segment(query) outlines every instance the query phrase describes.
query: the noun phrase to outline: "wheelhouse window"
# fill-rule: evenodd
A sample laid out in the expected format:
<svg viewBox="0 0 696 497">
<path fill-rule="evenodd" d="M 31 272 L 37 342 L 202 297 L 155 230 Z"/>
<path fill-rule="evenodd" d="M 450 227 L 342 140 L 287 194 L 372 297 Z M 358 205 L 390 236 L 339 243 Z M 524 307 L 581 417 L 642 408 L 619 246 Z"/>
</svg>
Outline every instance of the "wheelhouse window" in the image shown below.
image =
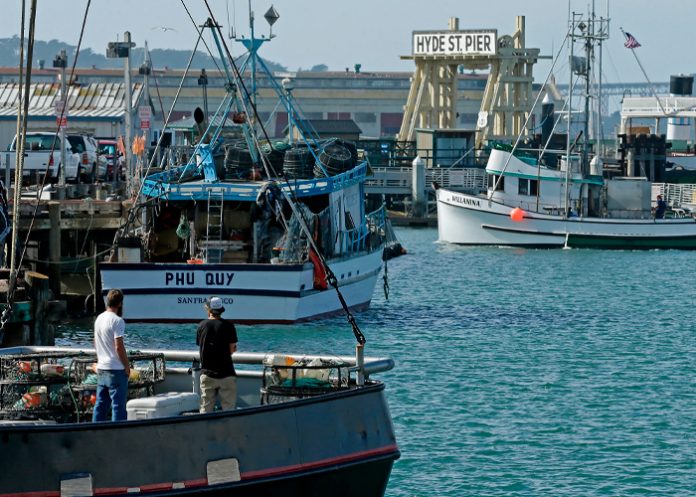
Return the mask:
<svg viewBox="0 0 696 497">
<path fill-rule="evenodd" d="M 505 177 L 498 175 L 488 175 L 488 188 L 491 189 L 495 188 L 496 191 L 504 191 L 504 183 Z"/>
<path fill-rule="evenodd" d="M 532 196 L 536 196 L 538 192 L 538 180 L 519 178 L 518 181 L 518 191 L 519 195 Z"/>
</svg>

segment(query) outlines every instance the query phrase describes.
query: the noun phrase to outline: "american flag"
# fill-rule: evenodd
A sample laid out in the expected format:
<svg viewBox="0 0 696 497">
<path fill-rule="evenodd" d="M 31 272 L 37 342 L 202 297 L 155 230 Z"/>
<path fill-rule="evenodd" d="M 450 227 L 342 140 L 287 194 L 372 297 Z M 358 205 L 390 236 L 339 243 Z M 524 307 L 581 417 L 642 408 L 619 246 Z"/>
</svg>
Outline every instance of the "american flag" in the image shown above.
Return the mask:
<svg viewBox="0 0 696 497">
<path fill-rule="evenodd" d="M 637 48 L 641 46 L 641 45 L 630 33 L 626 32 L 625 31 L 626 41 L 624 44 L 625 47 L 631 49 Z"/>
</svg>

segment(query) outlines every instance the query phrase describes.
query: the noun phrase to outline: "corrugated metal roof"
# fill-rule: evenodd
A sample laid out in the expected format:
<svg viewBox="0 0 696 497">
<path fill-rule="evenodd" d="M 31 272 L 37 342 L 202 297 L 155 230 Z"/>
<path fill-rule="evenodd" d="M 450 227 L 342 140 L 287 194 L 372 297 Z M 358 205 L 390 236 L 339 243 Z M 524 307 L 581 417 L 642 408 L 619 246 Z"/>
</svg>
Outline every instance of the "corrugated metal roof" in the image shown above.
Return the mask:
<svg viewBox="0 0 696 497">
<path fill-rule="evenodd" d="M 125 88 L 124 83 L 95 83 L 83 86 L 72 85 L 68 87 L 68 117 L 111 119 L 122 119 L 125 114 L 124 108 Z M 55 102 L 59 99 L 60 89 L 60 83 L 37 83 L 31 85 L 30 92 L 29 111 L 30 117 L 53 117 L 55 113 Z M 0 83 L 0 117 L 12 116 L 16 118 L 19 90 L 19 83 Z M 136 82 L 133 86 L 132 103 L 135 112 L 142 93 L 142 84 Z"/>
</svg>

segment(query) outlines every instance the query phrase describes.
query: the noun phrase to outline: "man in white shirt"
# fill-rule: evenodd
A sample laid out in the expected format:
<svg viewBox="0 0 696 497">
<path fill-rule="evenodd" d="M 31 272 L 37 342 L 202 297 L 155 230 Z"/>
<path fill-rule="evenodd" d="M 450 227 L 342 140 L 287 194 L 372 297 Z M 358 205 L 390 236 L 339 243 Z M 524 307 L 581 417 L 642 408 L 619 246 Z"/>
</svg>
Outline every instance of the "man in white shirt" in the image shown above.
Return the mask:
<svg viewBox="0 0 696 497">
<path fill-rule="evenodd" d="M 106 303 L 107 309 L 96 318 L 94 326 L 94 338 L 97 357 L 97 368 L 98 380 L 96 394 L 96 401 L 93 413 L 93 421 L 106 421 L 110 409 L 111 411 L 111 421 L 126 420 L 126 406 L 130 368 L 124 344 L 125 322 L 122 317 L 123 303 L 123 293 L 117 289 L 112 289 L 107 294 Z"/>
</svg>

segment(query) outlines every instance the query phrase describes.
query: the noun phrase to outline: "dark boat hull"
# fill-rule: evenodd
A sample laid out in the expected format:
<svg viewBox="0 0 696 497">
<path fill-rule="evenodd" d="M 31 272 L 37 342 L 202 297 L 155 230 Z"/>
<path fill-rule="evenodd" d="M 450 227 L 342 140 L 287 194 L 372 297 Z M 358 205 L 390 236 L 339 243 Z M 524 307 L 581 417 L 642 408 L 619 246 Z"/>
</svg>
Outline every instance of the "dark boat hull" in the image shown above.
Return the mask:
<svg viewBox="0 0 696 497">
<path fill-rule="evenodd" d="M 393 462 L 399 455 L 382 384 L 376 383 L 364 387 L 295 401 L 208 414 L 135 421 L 57 425 L 0 426 L 0 496 L 49 497 L 80 494 L 65 490 L 82 484 L 82 495 L 192 495 L 375 496 L 383 496 Z"/>
</svg>

